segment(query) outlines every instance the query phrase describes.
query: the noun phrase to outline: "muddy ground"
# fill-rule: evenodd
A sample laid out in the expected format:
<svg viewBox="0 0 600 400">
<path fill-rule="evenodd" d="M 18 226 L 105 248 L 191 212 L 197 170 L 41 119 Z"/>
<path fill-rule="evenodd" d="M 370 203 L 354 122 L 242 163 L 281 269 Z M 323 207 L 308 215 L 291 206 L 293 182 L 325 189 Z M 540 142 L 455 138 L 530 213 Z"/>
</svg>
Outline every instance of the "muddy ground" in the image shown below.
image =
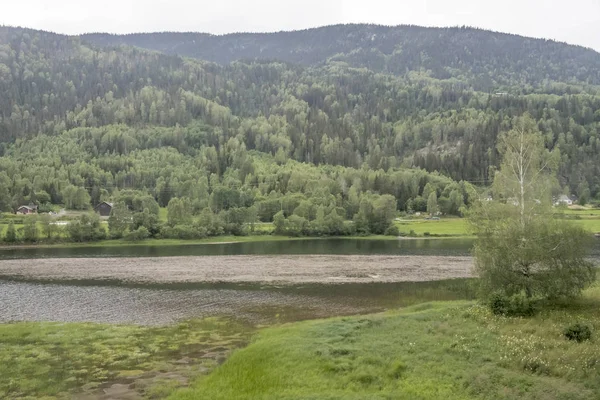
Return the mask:
<svg viewBox="0 0 600 400">
<path fill-rule="evenodd" d="M 70 258 L 15 260 L 0 260 L 0 277 L 9 277 L 40 280 L 115 280 L 134 283 L 185 283 L 208 282 L 257 282 L 282 284 L 315 283 L 413 282 L 472 277 L 473 259 L 468 257 L 359 255 L 346 256 L 340 255 L 301 255 L 299 256 L 224 256 L 133 258 Z"/>
</svg>

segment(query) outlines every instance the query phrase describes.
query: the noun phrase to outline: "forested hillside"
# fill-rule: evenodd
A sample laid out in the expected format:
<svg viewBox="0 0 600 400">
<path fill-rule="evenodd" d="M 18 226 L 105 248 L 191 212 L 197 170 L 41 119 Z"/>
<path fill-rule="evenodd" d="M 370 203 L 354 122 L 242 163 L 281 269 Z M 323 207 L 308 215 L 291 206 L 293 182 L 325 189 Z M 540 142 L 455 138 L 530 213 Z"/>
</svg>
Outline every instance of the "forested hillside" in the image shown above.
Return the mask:
<svg viewBox="0 0 600 400">
<path fill-rule="evenodd" d="M 390 28 L 366 26 L 339 26 L 293 33 L 217 37 L 192 34 L 161 34 L 156 41 L 152 35 L 71 37 L 17 28 L 0 27 L 0 209 L 10 210 L 26 202 L 66 204 L 73 208 L 88 208 L 102 200 L 125 199 L 133 208 L 133 197 L 149 196 L 165 207 L 172 198 L 182 199 L 187 214 L 198 215 L 207 208 L 215 215 L 234 209 L 257 212 L 260 220 L 269 221 L 282 209 L 285 219 L 295 215 L 310 221 L 335 213 L 342 219 L 355 218 L 364 202 L 364 213 L 374 212 L 366 204 L 394 205 L 395 210 L 425 210 L 432 191 L 443 212 L 454 214 L 474 197 L 472 185 L 488 185 L 497 164 L 496 136 L 511 127 L 513 118 L 528 113 L 535 119 L 548 147 L 561 150 L 560 186 L 554 192 L 568 191 L 587 198 L 600 196 L 600 54 L 579 47 L 469 29 Z M 200 57 L 207 50 L 219 55 L 205 57 L 224 63 L 218 64 L 113 44 L 122 42 Z M 170 38 L 185 37 L 187 42 L 200 38 L 217 43 L 179 51 Z M 263 58 L 255 49 L 261 42 L 266 60 L 229 61 L 234 58 Z M 377 52 L 398 55 L 379 64 Z M 373 35 L 370 46 L 362 38 L 367 31 Z"/>
<path fill-rule="evenodd" d="M 341 62 L 355 68 L 366 68 L 372 71 L 397 75 L 403 75 L 410 71 L 423 70 L 436 79 L 447 79 L 454 78 L 481 91 L 497 91 L 520 86 L 518 93 L 542 87 L 548 89 L 553 82 L 588 84 L 600 84 L 599 54 L 592 50 L 551 41 L 535 39 L 471 28 L 428 28 L 416 26 L 390 26 L 348 24 L 323 27 L 299 31 L 270 33 L 238 33 L 219 36 L 200 33 L 176 33 L 172 32 L 124 35 L 90 34 L 82 36 L 85 40 L 103 46 L 128 45 L 155 50 L 168 54 L 190 57 L 224 64 L 243 59 L 273 59 L 306 66 L 320 66 L 330 62 Z"/>
</svg>

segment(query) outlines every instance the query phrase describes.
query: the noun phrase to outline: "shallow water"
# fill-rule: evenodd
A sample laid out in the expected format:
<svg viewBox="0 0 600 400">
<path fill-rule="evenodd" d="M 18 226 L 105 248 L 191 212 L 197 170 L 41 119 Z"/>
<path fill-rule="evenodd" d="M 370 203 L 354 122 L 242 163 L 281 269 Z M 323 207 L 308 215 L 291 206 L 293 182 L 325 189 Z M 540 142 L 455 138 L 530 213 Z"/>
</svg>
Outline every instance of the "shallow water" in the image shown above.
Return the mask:
<svg viewBox="0 0 600 400">
<path fill-rule="evenodd" d="M 0 322 L 19 321 L 96 322 L 109 323 L 130 323 L 146 325 L 163 325 L 186 319 L 213 316 L 229 316 L 254 324 L 262 324 L 374 312 L 425 301 L 473 298 L 473 292 L 469 280 L 453 280 L 449 281 L 417 283 L 322 285 L 301 285 L 281 287 L 245 284 L 222 284 L 146 285 L 126 285 L 114 284 L 103 286 L 93 283 L 77 285 L 0 281 Z"/>
</svg>

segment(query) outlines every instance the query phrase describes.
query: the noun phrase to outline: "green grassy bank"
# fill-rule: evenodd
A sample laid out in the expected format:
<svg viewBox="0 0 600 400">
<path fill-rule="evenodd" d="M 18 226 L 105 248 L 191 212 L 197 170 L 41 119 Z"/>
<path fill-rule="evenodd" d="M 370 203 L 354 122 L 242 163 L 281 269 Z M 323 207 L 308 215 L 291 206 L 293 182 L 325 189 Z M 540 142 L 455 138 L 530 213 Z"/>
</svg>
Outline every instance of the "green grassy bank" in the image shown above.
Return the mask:
<svg viewBox="0 0 600 400">
<path fill-rule="evenodd" d="M 170 400 L 217 399 L 278 399 L 508 399 L 599 399 L 600 393 L 600 284 L 584 292 L 584 297 L 567 307 L 554 306 L 529 319 L 492 316 L 486 308 L 469 302 L 430 303 L 383 314 L 296 323 L 262 331 L 248 347 L 238 351 L 222 366 L 206 377 L 198 380 L 191 388 L 178 391 L 171 396 Z M 570 342 L 561 335 L 564 327 L 579 320 L 590 325 L 594 332 L 591 341 L 582 343 Z"/>
<path fill-rule="evenodd" d="M 292 323 L 264 329 L 257 333 L 248 347 L 237 350 L 219 367 L 232 350 L 245 344 L 253 330 L 218 319 L 186 322 L 166 327 L 148 327 L 94 324 L 14 323 L 0 325 L 0 399 L 69 399 L 78 394 L 99 396 L 114 386 L 125 385 L 132 395 L 148 399 L 168 398 L 172 400 L 205 399 L 217 400 L 328 399 L 528 399 L 571 400 L 600 398 L 600 282 L 571 304 L 548 307 L 532 318 L 511 318 L 495 316 L 475 302 L 461 301 L 427 303 L 379 314 Z M 592 339 L 581 344 L 563 338 L 563 328 L 576 322 L 585 323 L 592 328 Z"/>
</svg>

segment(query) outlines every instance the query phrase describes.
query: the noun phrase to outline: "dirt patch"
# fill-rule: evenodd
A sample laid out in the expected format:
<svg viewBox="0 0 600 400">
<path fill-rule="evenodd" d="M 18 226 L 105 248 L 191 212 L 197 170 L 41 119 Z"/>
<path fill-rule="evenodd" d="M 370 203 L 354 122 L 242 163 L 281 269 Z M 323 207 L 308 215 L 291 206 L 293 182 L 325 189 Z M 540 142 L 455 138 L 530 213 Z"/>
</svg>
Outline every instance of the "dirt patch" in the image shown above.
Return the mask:
<svg viewBox="0 0 600 400">
<path fill-rule="evenodd" d="M 0 260 L 0 276 L 25 279 L 48 280 L 115 280 L 134 283 L 185 283 L 208 282 L 257 282 L 285 284 L 312 283 L 414 282 L 473 277 L 473 261 L 472 257 L 354 255 L 350 256 L 338 255 L 302 255 L 300 256 L 216 256 L 194 257 L 118 258 L 84 258 L 9 260 Z"/>
</svg>

